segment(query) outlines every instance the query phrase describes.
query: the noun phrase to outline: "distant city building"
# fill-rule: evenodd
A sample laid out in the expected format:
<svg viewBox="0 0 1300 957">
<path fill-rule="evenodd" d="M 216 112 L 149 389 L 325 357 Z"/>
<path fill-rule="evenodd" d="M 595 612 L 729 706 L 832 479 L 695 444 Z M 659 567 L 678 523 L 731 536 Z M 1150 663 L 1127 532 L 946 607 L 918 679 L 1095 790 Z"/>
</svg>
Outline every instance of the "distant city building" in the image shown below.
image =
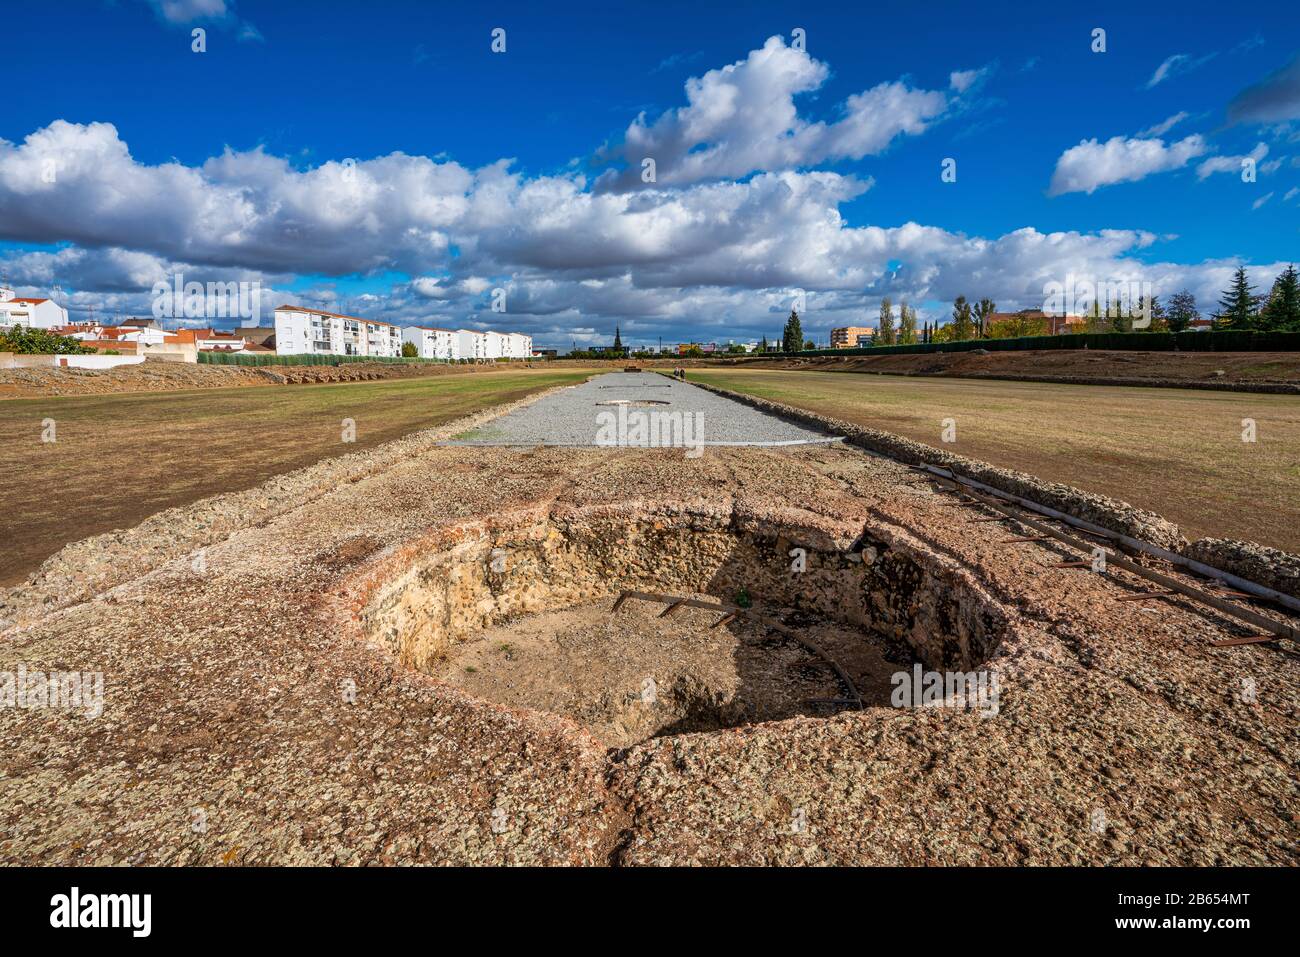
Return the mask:
<svg viewBox="0 0 1300 957">
<path fill-rule="evenodd" d="M 435 327 L 409 326 L 402 329 L 403 341 L 416 347 L 418 357 L 427 359 L 452 360 L 457 358 L 457 347 L 458 333 L 452 330 Z"/>
<path fill-rule="evenodd" d="M 506 353 L 506 358 L 530 358 L 533 352 L 532 343 L 532 337 L 525 334 L 511 332 L 507 334 Z"/>
<path fill-rule="evenodd" d="M 50 329 L 68 325 L 68 311 L 47 298 L 36 298 L 16 297 L 12 289 L 5 286 L 0 286 L 0 325 L 7 326 L 20 325 L 27 328 L 38 329 Z"/>
<path fill-rule="evenodd" d="M 456 359 L 474 361 L 487 359 L 487 334 L 473 330 L 462 329 L 456 331 Z"/>
<path fill-rule="evenodd" d="M 251 326 L 237 327 L 233 332 L 234 335 L 239 336 L 245 339 L 249 351 L 275 351 L 275 332 L 273 327 Z"/>
<path fill-rule="evenodd" d="M 502 333 L 491 330 L 483 331 L 462 329 L 456 331 L 452 340 L 452 359 L 470 361 L 503 359 L 525 359 L 530 357 L 532 352 L 532 337 L 518 333 Z"/>
<path fill-rule="evenodd" d="M 390 323 L 293 306 L 285 306 L 275 309 L 275 337 L 277 353 L 283 355 L 313 354 L 359 356 L 398 357 L 401 353 L 402 335 L 399 327 Z"/>
<path fill-rule="evenodd" d="M 872 327 L 861 327 L 852 326 L 832 329 L 830 335 L 830 348 L 849 348 L 856 347 L 860 336 L 874 336 L 876 330 Z"/>
</svg>

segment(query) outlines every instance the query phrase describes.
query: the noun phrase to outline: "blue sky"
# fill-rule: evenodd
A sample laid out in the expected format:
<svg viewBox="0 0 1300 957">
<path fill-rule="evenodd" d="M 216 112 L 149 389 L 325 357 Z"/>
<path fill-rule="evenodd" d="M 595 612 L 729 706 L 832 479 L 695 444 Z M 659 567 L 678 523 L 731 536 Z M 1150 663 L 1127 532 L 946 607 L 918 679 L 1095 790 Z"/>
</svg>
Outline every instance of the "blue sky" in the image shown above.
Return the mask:
<svg viewBox="0 0 1300 957">
<path fill-rule="evenodd" d="M 809 291 L 808 324 L 815 330 L 871 319 L 885 291 L 941 318 L 953 294 L 990 295 L 1005 307 L 1032 305 L 1045 277 L 1147 275 L 1165 295 L 1187 285 L 1203 300 L 1239 260 L 1262 282 L 1300 246 L 1300 86 L 1285 70 L 1300 52 L 1300 18 L 1288 4 L 1092 4 L 1062 11 L 1040 4 L 925 4 L 843 10 L 843 4 L 494 4 L 473 10 L 447 4 L 192 0 L 49 1 L 6 10 L 6 33 L 54 53 L 46 71 L 8 86 L 0 130 L 0 265 L 16 286 L 40 292 L 56 281 L 71 306 L 147 312 L 149 277 L 258 278 L 275 298 L 302 296 L 399 321 L 512 326 L 554 345 L 602 340 L 617 323 L 640 339 L 746 338 L 778 332 L 793 289 Z M 658 184 L 596 182 L 629 158 L 628 124 L 688 107 L 687 81 L 748 59 L 775 36 L 782 47 L 746 72 L 759 96 L 772 92 L 772 104 L 693 141 L 689 117 L 647 138 L 664 155 Z M 307 174 L 350 160 L 377 200 L 350 200 L 334 215 L 316 216 L 337 198 Z M 855 97 L 885 85 L 923 113 L 891 136 L 887 90 L 844 127 Z M 45 149 L 66 171 L 44 193 L 18 181 Z M 729 136 L 728 162 L 703 162 L 691 177 L 665 183 L 664 171 L 716 149 Z M 757 131 L 785 101 L 797 112 L 796 130 Z M 510 320 L 484 314 L 488 293 L 508 288 Z M 700 110 L 711 117 L 736 92 L 723 81 Z M 792 64 L 812 77 L 785 97 L 780 77 Z M 1237 157 L 1257 156 L 1256 182 L 1242 182 Z M 191 52 L 192 28 L 207 29 L 207 52 Z M 789 145 L 819 124 L 842 132 Z M 490 52 L 492 28 L 506 29 L 506 53 Z M 390 159 L 393 153 L 421 160 L 420 176 Z M 943 159 L 956 159 L 957 182 L 940 181 Z M 219 172 L 210 161 L 226 152 L 244 159 Z M 886 131 L 863 148 L 860 128 L 876 124 Z M 806 31 L 806 50 L 793 59 L 793 29 Z M 1092 52 L 1094 28 L 1105 29 L 1106 52 Z M 64 120 L 40 145 L 27 138 Z M 1097 150 L 1066 152 L 1095 138 Z M 1216 157 L 1225 171 L 1202 171 Z"/>
</svg>

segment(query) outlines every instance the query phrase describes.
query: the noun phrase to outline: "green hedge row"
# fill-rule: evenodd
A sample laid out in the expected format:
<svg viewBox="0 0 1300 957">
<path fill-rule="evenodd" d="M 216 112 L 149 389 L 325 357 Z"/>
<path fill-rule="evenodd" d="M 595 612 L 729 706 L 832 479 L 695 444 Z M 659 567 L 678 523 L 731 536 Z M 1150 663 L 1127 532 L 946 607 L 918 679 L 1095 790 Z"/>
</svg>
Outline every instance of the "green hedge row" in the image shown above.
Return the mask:
<svg viewBox="0 0 1300 957">
<path fill-rule="evenodd" d="M 198 362 L 208 364 L 253 366 L 282 365 L 320 365 L 336 366 L 347 363 L 365 362 L 374 363 L 435 363 L 445 361 L 412 357 L 379 357 L 305 354 L 299 355 L 284 355 L 261 353 L 244 354 L 235 352 L 198 352 Z"/>
<path fill-rule="evenodd" d="M 1188 331 L 1180 333 L 1141 332 L 1125 333 L 1085 333 L 998 339 L 980 339 L 924 344 L 865 347 L 858 348 L 806 350 L 795 354 L 802 356 L 835 356 L 959 352 L 976 350 L 1001 351 L 1071 349 L 1150 351 L 1247 352 L 1300 351 L 1300 332 L 1202 331 Z"/>
</svg>

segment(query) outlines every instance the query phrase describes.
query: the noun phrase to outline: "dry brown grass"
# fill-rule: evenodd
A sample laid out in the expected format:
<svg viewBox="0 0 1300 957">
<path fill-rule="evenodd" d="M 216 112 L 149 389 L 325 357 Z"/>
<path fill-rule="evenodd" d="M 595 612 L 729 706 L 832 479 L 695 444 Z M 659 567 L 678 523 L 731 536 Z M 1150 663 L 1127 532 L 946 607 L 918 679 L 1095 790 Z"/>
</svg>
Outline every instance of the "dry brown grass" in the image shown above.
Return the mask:
<svg viewBox="0 0 1300 957">
<path fill-rule="evenodd" d="M 1211 536 L 1245 539 L 1300 552 L 1300 397 L 1208 391 L 883 376 L 817 372 L 691 370 L 687 377 L 891 432 L 974 458 L 1120 499 L 1156 512 L 1181 525 L 1188 537 Z M 943 444 L 941 434 L 945 418 L 956 419 L 956 443 Z M 1242 442 L 1244 418 L 1257 422 L 1257 442 Z"/>
<path fill-rule="evenodd" d="M 0 470 L 6 495 L 0 514 L 0 586 L 16 584 L 63 545 L 98 533 L 133 525 L 157 511 L 219 493 L 250 488 L 275 475 L 451 421 L 491 405 L 513 401 L 539 390 L 583 380 L 587 371 L 512 371 L 340 384 L 254 387 L 6 400 L 0 420 Z M 356 422 L 356 443 L 342 443 L 342 419 Z M 55 421 L 57 442 L 41 442 L 43 419 Z"/>
</svg>

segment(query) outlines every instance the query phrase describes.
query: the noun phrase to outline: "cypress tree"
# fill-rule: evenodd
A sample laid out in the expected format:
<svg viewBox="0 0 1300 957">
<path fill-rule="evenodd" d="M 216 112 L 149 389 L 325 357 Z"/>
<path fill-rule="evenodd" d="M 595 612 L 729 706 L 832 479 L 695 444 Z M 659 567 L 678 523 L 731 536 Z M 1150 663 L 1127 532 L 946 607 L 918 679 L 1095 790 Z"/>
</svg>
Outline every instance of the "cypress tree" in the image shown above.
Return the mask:
<svg viewBox="0 0 1300 957">
<path fill-rule="evenodd" d="M 905 302 L 900 305 L 900 324 L 897 343 L 910 345 L 916 343 L 917 339 L 916 314 L 915 309 Z"/>
<path fill-rule="evenodd" d="M 804 343 L 800 318 L 796 310 L 792 310 L 783 330 L 783 351 L 788 353 L 801 351 Z"/>
<path fill-rule="evenodd" d="M 883 345 L 892 345 L 896 343 L 893 311 L 891 299 L 886 296 L 882 301 L 880 308 L 880 315 L 878 333 L 879 342 Z"/>
</svg>

